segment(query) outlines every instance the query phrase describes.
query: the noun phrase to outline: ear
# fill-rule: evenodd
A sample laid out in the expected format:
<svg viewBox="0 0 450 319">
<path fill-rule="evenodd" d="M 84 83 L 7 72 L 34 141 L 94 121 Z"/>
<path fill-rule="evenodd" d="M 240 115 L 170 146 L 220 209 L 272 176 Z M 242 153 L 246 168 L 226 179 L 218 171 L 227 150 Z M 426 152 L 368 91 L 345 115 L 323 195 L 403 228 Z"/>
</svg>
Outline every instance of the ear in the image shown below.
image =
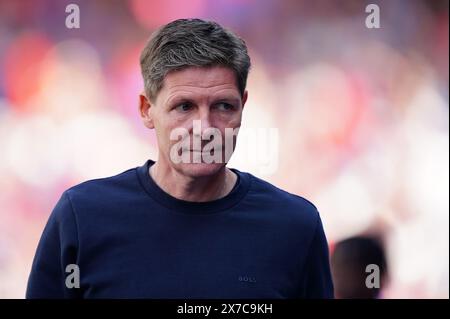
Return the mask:
<svg viewBox="0 0 450 319">
<path fill-rule="evenodd" d="M 242 98 L 242 108 L 244 108 L 246 102 L 248 97 L 248 92 L 249 91 L 245 90 Z"/>
<path fill-rule="evenodd" d="M 153 106 L 152 102 L 147 98 L 144 92 L 142 92 L 139 96 L 139 110 L 141 118 L 144 124 L 147 128 L 152 129 L 154 128 L 153 118 L 152 114 L 151 109 Z"/>
</svg>

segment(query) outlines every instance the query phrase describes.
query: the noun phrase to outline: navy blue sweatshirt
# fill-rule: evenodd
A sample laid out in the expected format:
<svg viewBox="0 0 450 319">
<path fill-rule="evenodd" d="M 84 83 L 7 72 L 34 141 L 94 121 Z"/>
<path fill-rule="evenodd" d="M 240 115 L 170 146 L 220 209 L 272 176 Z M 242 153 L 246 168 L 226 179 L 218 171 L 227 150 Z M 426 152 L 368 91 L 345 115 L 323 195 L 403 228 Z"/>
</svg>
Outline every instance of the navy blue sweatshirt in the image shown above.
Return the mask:
<svg viewBox="0 0 450 319">
<path fill-rule="evenodd" d="M 111 177 L 87 181 L 65 191 L 52 212 L 41 237 L 32 266 L 26 294 L 27 298 L 261 298 L 333 298 L 333 288 L 329 265 L 328 247 L 317 208 L 304 198 L 286 192 L 250 174 L 233 169 L 239 178 L 233 190 L 223 198 L 208 202 L 190 202 L 177 199 L 164 192 L 149 176 L 149 167 L 155 162 L 148 160 L 145 164 Z M 79 280 L 79 288 L 73 286 L 75 274 Z M 67 265 L 76 265 L 78 273 Z"/>
</svg>

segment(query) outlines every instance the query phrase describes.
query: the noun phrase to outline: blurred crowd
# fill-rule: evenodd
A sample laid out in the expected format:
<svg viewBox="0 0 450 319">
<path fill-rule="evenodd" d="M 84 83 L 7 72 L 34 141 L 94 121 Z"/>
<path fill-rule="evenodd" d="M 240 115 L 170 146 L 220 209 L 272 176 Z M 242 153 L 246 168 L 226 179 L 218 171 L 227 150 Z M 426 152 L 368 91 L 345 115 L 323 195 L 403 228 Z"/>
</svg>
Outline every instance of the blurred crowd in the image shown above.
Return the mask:
<svg viewBox="0 0 450 319">
<path fill-rule="evenodd" d="M 157 159 L 157 147 L 154 133 L 143 126 L 138 115 L 138 95 L 143 89 L 139 66 L 139 54 L 151 32 L 161 25 L 177 18 L 196 17 L 215 20 L 239 34 L 247 43 L 253 63 L 248 82 L 249 99 L 244 110 L 243 127 L 278 128 L 278 168 L 265 176 L 257 165 L 238 156 L 243 151 L 239 146 L 229 166 L 253 173 L 289 191 L 311 200 L 320 210 L 332 254 L 341 268 L 347 239 L 356 236 L 374 236 L 382 242 L 389 274 L 379 298 L 449 298 L 449 28 L 448 1 L 402 0 L 393 1 L 329 0 L 192 0 L 188 1 L 120 0 L 35 0 L 0 0 L 0 298 L 23 298 L 34 252 L 47 218 L 62 192 L 69 187 L 88 179 L 114 175 L 129 168 L 142 165 L 147 158 Z M 80 7 L 80 29 L 67 29 L 65 6 L 74 2 Z M 367 29 L 365 6 L 374 2 L 380 7 L 380 29 Z M 339 275 L 351 277 L 353 272 L 347 269 Z"/>
</svg>

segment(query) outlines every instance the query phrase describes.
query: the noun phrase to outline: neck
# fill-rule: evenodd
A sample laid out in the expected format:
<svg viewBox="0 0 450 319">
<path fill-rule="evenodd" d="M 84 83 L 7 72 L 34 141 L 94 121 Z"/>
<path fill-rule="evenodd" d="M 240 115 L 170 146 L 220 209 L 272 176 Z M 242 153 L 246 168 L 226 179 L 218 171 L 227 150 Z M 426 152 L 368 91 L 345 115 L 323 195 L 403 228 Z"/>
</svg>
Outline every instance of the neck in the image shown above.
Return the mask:
<svg viewBox="0 0 450 319">
<path fill-rule="evenodd" d="M 159 160 L 150 167 L 149 173 L 153 180 L 160 188 L 173 197 L 182 200 L 196 202 L 203 202 L 212 201 L 223 197 L 230 193 L 234 186 L 237 180 L 236 174 L 224 166 L 215 174 L 207 176 L 195 177 L 183 175 L 181 174 L 169 165 L 164 165 L 164 163 Z"/>
</svg>

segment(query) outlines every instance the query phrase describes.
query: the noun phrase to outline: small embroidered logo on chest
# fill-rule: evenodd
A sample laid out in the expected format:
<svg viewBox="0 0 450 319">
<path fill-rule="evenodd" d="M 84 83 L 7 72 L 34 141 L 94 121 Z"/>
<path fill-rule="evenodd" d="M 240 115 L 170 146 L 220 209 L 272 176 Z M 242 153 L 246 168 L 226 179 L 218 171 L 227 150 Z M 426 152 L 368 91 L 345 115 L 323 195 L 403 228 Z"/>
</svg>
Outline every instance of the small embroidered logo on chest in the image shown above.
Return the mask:
<svg viewBox="0 0 450 319">
<path fill-rule="evenodd" d="M 239 276 L 238 279 L 240 282 L 255 283 L 256 283 L 256 277 L 246 276 Z"/>
</svg>

